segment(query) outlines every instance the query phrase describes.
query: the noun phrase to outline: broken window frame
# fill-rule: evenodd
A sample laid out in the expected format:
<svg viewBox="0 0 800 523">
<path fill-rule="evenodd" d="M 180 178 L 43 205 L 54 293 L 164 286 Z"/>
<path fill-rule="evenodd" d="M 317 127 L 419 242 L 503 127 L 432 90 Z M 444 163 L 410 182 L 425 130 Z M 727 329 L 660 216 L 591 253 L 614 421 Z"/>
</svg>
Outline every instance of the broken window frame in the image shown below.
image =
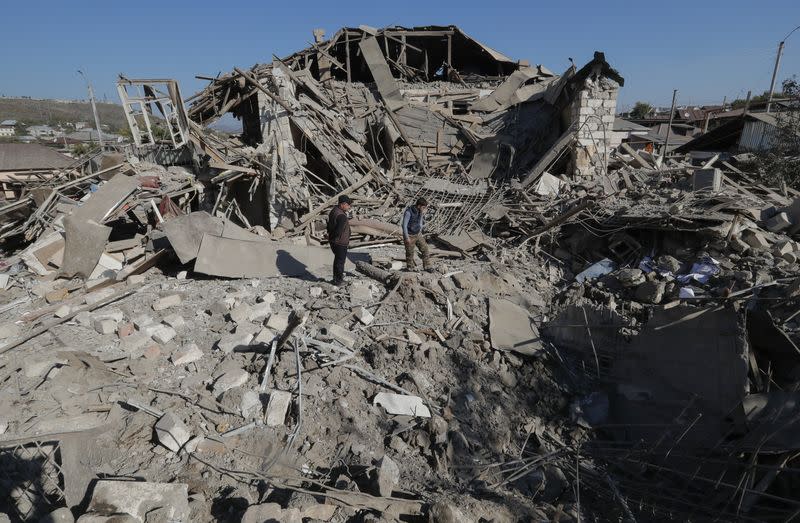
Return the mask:
<svg viewBox="0 0 800 523">
<path fill-rule="evenodd" d="M 156 143 L 150 115 L 156 114 L 154 108 L 162 115 L 173 147 L 177 148 L 186 144 L 189 139 L 189 121 L 177 81 L 169 79 L 128 79 L 121 76 L 117 83 L 117 88 L 124 111 L 134 142 L 139 147 Z M 141 117 L 146 128 L 144 133 L 140 127 L 137 117 Z M 135 89 L 135 96 L 130 94 L 129 89 Z"/>
</svg>

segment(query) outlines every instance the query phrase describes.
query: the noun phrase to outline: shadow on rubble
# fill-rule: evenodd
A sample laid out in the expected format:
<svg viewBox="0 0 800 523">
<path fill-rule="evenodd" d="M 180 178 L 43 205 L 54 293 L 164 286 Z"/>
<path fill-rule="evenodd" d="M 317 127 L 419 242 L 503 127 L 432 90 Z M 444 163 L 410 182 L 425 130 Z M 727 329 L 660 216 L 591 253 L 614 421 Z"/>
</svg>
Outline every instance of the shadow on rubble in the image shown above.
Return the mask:
<svg viewBox="0 0 800 523">
<path fill-rule="evenodd" d="M 237 523 L 241 521 L 242 514 L 246 510 L 250 503 L 246 498 L 236 495 L 238 492 L 234 486 L 225 486 L 214 499 L 211 506 L 211 514 L 216 522 L 227 523 Z"/>
<path fill-rule="evenodd" d="M 55 509 L 65 505 L 63 497 L 64 479 L 56 470 L 45 455 L 35 451 L 35 447 L 20 446 L 0 448 L 0 513 L 6 513 L 11 523 L 20 523 L 28 521 L 39 521 Z"/>
<path fill-rule="evenodd" d="M 518 478 L 504 484 L 521 466 L 499 475 L 497 466 L 488 471 L 481 465 L 495 464 L 533 457 L 548 452 L 539 446 L 539 438 L 534 434 L 528 434 L 531 421 L 539 419 L 543 421 L 564 417 L 567 406 L 565 392 L 555 384 L 568 382 L 557 377 L 562 371 L 560 366 L 548 361 L 549 356 L 528 357 L 500 352 L 502 363 L 489 367 L 479 363 L 477 354 L 482 358 L 491 353 L 482 353 L 476 346 L 474 354 L 470 354 L 463 346 L 457 350 L 446 350 L 447 358 L 443 363 L 450 366 L 457 385 L 449 391 L 450 404 L 457 427 L 451 421 L 448 435 L 451 473 L 459 480 L 468 483 L 471 495 L 477 499 L 492 500 L 501 504 L 522 521 L 542 516 L 531 508 L 541 503 L 570 505 L 574 500 L 572 491 L 563 472 L 554 464 L 543 463 L 520 474 Z M 570 520 L 567 514 L 563 514 L 562 522 Z"/>
</svg>

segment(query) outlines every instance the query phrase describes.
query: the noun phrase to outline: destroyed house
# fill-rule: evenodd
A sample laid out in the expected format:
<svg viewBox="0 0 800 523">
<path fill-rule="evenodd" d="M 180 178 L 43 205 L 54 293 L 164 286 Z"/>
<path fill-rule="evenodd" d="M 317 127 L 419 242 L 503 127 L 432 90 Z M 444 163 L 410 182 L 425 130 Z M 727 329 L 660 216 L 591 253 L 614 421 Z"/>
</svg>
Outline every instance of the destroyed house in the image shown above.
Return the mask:
<svg viewBox="0 0 800 523">
<path fill-rule="evenodd" d="M 363 26 L 343 29 L 326 41 L 318 30 L 312 46 L 279 60 L 211 78 L 207 88 L 188 99 L 187 118 L 204 127 L 229 113 L 242 122 L 241 142 L 254 148 L 248 159 L 227 154 L 213 138 L 191 140 L 213 169 L 208 177 L 223 181 L 231 179 L 230 194 L 261 192 L 259 197 L 237 198 L 237 208 L 250 224 L 274 228 L 284 219 L 294 220 L 313 210 L 313 203 L 370 177 L 370 186 L 356 189 L 359 193 L 371 191 L 374 184 L 415 176 L 405 187 L 406 198 L 421 194 L 465 200 L 458 192 L 484 194 L 462 203 L 461 210 L 433 220 L 432 225 L 467 221 L 487 205 L 489 196 L 513 179 L 530 186 L 545 171 L 592 177 L 599 166 L 605 165 L 619 138 L 613 130 L 617 91 L 624 81 L 599 52 L 581 70 L 571 66 L 561 75 L 511 59 L 473 39 L 454 26 L 375 29 Z M 241 172 L 269 173 L 269 183 L 257 188 Z M 441 177 L 457 184 L 446 192 L 431 187 L 430 180 Z M 244 170 L 224 169 L 236 164 Z"/>
</svg>

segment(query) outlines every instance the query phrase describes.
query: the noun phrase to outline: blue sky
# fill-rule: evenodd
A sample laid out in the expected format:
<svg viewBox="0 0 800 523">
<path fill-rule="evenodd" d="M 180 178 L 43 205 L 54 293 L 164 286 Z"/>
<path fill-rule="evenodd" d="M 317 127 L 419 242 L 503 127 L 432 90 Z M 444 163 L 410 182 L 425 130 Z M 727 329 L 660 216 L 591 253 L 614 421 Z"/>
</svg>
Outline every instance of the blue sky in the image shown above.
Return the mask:
<svg viewBox="0 0 800 523">
<path fill-rule="evenodd" d="M 4 45 L 0 57 L 0 95 L 79 99 L 86 97 L 85 86 L 75 69 L 86 69 L 99 96 L 116 101 L 115 79 L 120 72 L 130 77 L 170 77 L 179 80 L 185 97 L 206 85 L 193 75 L 210 75 L 270 60 L 273 53 L 283 56 L 308 46 L 314 28 L 324 27 L 330 35 L 341 26 L 455 24 L 477 39 L 515 59 L 526 59 L 560 73 L 567 67 L 570 56 L 581 66 L 599 49 L 627 80 L 619 98 L 622 109 L 640 99 L 667 106 L 674 88 L 679 89 L 678 103 L 701 104 L 744 96 L 749 88 L 756 94 L 768 88 L 778 41 L 800 22 L 800 0 L 763 0 L 641 2 L 563 0 L 544 2 L 398 0 L 362 2 L 326 1 L 243 2 L 238 0 L 177 2 L 143 0 L 124 4 L 111 1 L 41 1 L 8 2 L 1 7 Z M 800 29 L 787 42 L 779 78 L 800 74 Z"/>
</svg>

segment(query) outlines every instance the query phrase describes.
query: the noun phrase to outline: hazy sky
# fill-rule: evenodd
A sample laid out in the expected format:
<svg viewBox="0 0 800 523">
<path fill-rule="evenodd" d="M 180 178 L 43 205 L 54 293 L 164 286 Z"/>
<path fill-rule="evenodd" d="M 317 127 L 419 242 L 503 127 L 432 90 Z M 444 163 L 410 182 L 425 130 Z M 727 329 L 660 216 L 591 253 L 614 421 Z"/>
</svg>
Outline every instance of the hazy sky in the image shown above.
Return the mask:
<svg viewBox="0 0 800 523">
<path fill-rule="evenodd" d="M 607 59 L 627 79 L 619 98 L 622 109 L 640 99 L 667 106 L 674 88 L 679 89 L 679 104 L 702 104 L 745 96 L 749 88 L 756 94 L 768 89 L 778 41 L 800 23 L 800 0 L 762 0 L 640 2 L 566 0 L 543 2 L 402 0 L 358 2 L 336 1 L 206 1 L 178 2 L 142 0 L 123 4 L 112 1 L 26 1 L 0 4 L 3 40 L 0 53 L 0 95 L 79 99 L 86 97 L 85 84 L 75 71 L 81 67 L 89 74 L 98 96 L 117 101 L 115 82 L 119 72 L 129 77 L 166 77 L 178 79 L 185 97 L 206 85 L 193 75 L 212 75 L 270 60 L 273 53 L 281 57 L 308 46 L 314 28 L 321 27 L 330 35 L 342 26 L 433 25 L 458 25 L 473 37 L 515 59 L 525 59 L 560 73 L 569 65 L 569 56 L 580 66 L 590 60 L 595 50 L 605 51 Z M 788 39 L 778 79 L 800 73 L 800 29 Z"/>
</svg>

